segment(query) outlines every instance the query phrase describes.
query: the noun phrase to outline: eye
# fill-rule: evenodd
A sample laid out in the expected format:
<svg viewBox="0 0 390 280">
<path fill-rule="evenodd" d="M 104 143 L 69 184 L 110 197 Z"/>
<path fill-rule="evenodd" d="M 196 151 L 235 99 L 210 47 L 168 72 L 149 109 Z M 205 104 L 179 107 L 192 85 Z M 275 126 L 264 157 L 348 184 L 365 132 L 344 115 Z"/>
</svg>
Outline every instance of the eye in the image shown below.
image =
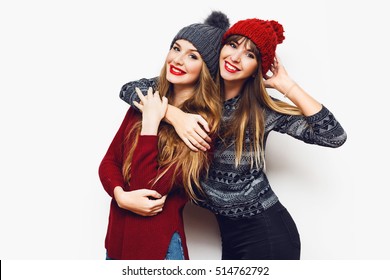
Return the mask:
<svg viewBox="0 0 390 280">
<path fill-rule="evenodd" d="M 192 59 L 197 60 L 198 58 L 199 57 L 195 54 L 189 54 L 189 57 Z"/>
<path fill-rule="evenodd" d="M 245 55 L 248 55 L 246 56 L 252 59 L 255 59 L 256 58 L 255 55 L 251 52 L 249 52 Z"/>
<path fill-rule="evenodd" d="M 179 52 L 180 50 L 181 49 L 177 46 L 175 44 L 172 48 L 174 51 Z"/>
<path fill-rule="evenodd" d="M 237 48 L 237 43 L 233 41 L 231 41 L 226 44 L 233 48 Z"/>
</svg>

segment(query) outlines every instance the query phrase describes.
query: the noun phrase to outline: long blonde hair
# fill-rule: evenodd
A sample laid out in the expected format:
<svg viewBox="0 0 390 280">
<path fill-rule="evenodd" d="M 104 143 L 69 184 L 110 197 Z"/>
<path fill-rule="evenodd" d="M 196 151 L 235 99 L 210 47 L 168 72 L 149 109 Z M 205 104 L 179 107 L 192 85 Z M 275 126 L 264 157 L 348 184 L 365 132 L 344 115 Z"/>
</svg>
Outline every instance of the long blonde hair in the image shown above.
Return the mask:
<svg viewBox="0 0 390 280">
<path fill-rule="evenodd" d="M 159 127 L 158 136 L 158 145 L 159 153 L 158 160 L 161 171 L 159 176 L 153 180 L 155 184 L 170 168 L 174 167 L 174 173 L 172 177 L 172 185 L 177 176 L 182 176 L 183 185 L 186 192 L 191 199 L 199 201 L 204 194 L 200 184 L 200 178 L 207 175 L 210 162 L 208 153 L 199 151 L 195 152 L 189 149 L 176 133 L 173 126 L 161 122 Z M 179 108 L 186 113 L 200 114 L 208 122 L 210 129 L 210 135 L 217 135 L 221 116 L 221 99 L 220 92 L 206 65 L 203 60 L 200 75 L 194 89 L 193 95 L 182 104 Z M 157 88 L 161 96 L 166 96 L 170 104 L 173 99 L 173 86 L 166 78 L 166 69 L 165 64 L 161 71 Z M 131 159 L 135 149 L 136 143 L 134 143 L 126 156 L 123 167 L 123 174 L 126 181 L 130 180 Z M 137 139 L 140 133 L 141 127 L 141 120 L 129 131 L 126 141 Z"/>
<path fill-rule="evenodd" d="M 265 87 L 262 75 L 261 67 L 261 63 L 258 63 L 258 67 L 255 73 L 245 81 L 240 93 L 241 97 L 239 105 L 231 119 L 227 123 L 223 125 L 223 139 L 235 138 L 235 163 L 237 167 L 240 163 L 245 145 L 245 134 L 248 129 L 250 136 L 250 144 L 249 148 L 251 159 L 251 166 L 261 167 L 261 162 L 264 162 L 264 141 L 265 124 L 263 108 L 267 107 L 275 111 L 283 114 L 298 115 L 303 115 L 299 108 L 282 101 L 272 99 L 268 93 Z M 224 43 L 237 42 L 244 37 L 244 42 L 255 55 L 258 62 L 261 61 L 261 55 L 255 44 L 247 38 L 240 35 L 233 35 L 225 39 Z M 224 90 L 224 85 L 220 82 L 222 93 Z"/>
</svg>

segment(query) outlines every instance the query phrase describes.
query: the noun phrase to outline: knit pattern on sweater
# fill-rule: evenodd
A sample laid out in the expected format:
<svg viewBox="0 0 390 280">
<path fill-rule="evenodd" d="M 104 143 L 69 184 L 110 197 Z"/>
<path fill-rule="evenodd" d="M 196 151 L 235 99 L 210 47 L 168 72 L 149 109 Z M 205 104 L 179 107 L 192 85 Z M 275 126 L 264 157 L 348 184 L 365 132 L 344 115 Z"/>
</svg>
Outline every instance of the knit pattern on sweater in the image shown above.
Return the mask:
<svg viewBox="0 0 390 280">
<path fill-rule="evenodd" d="M 206 200 L 199 204 L 203 207 L 207 208 L 216 214 L 230 217 L 231 218 L 241 218 L 254 216 L 264 211 L 276 203 L 278 199 L 271 187 L 264 171 L 264 166 L 263 161 L 259 167 L 251 167 L 251 160 L 249 148 L 250 138 L 250 132 L 246 131 L 245 146 L 239 167 L 235 167 L 235 148 L 234 139 L 224 139 L 225 143 L 220 140 L 216 140 L 215 147 L 214 158 L 209 173 L 209 177 L 202 181 L 202 186 L 207 196 Z M 287 115 L 278 113 L 268 108 L 264 108 L 265 125 L 264 146 L 270 132 L 275 131 L 287 134 L 295 138 L 310 144 L 314 144 L 327 147 L 340 147 L 346 140 L 346 134 L 344 130 L 329 110 L 323 106 L 319 113 L 309 117 Z M 231 99 L 224 102 L 223 123 L 228 122 L 239 104 L 240 96 Z"/>
<path fill-rule="evenodd" d="M 202 186 L 207 197 L 199 205 L 208 209 L 216 214 L 236 218 L 250 217 L 259 214 L 276 203 L 278 199 L 271 187 L 264 171 L 264 163 L 262 162 L 259 167 L 251 167 L 251 158 L 249 148 L 250 136 L 249 129 L 245 134 L 245 146 L 239 167 L 235 167 L 235 148 L 234 139 L 224 139 L 225 144 L 220 140 L 216 140 L 214 148 L 214 158 L 210 167 L 208 178 L 201 181 Z M 289 135 L 306 143 L 335 148 L 341 146 L 347 139 L 346 133 L 334 115 L 323 105 L 319 112 L 311 116 L 297 116 L 282 114 L 265 107 L 263 109 L 265 121 L 264 147 L 269 133 L 273 131 Z M 140 88 L 144 95 L 149 87 L 155 87 L 157 78 L 151 78 L 127 83 L 121 88 L 120 98 L 131 105 L 134 100 L 139 100 L 134 87 Z M 226 124 L 233 115 L 239 104 L 240 96 L 224 101 L 222 122 Z"/>
</svg>

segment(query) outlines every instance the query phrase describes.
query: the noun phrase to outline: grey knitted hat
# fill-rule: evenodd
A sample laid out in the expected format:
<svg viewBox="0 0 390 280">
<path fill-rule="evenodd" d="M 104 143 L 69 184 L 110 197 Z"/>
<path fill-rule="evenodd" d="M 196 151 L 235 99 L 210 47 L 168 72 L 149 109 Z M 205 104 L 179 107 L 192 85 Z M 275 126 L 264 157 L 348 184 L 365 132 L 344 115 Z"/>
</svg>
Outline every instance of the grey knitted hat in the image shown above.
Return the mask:
<svg viewBox="0 0 390 280">
<path fill-rule="evenodd" d="M 205 62 L 209 70 L 212 77 L 215 78 L 219 65 L 219 56 L 222 45 L 222 37 L 229 27 L 229 20 L 225 14 L 214 10 L 207 18 L 204 23 L 200 23 L 192 24 L 181 29 L 174 38 L 171 44 L 171 48 L 176 41 L 180 39 L 184 39 L 192 43 L 196 48 Z"/>
</svg>

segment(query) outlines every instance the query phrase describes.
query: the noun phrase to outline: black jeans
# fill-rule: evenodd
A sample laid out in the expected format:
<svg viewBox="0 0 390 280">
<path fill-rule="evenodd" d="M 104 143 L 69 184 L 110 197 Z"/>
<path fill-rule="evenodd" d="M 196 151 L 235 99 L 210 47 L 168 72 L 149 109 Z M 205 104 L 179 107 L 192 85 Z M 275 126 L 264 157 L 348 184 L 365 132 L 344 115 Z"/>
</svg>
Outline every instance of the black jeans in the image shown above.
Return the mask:
<svg viewBox="0 0 390 280">
<path fill-rule="evenodd" d="M 265 211 L 257 215 L 250 218 L 246 218 L 234 219 L 217 215 L 217 218 L 220 229 L 222 241 L 222 260 L 296 260 L 300 259 L 300 251 L 301 247 L 299 234 L 294 221 L 285 207 L 279 201 L 277 203 Z"/>
</svg>

